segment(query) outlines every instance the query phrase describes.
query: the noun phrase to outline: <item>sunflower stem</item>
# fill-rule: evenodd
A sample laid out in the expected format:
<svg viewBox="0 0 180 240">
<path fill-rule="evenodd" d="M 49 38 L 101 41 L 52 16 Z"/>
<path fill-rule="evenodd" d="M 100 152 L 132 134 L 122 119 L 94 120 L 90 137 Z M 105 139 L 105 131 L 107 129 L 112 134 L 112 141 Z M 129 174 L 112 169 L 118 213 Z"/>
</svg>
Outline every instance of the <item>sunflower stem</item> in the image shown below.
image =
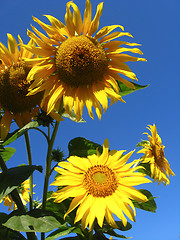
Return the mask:
<svg viewBox="0 0 180 240">
<path fill-rule="evenodd" d="M 26 210 L 24 206 L 17 190 L 18 189 L 14 189 L 11 193 L 12 194 L 10 194 L 13 200 L 17 206 L 22 212 L 24 215 L 26 212 Z M 26 232 L 27 238 L 29 240 L 37 240 L 37 238 L 35 234 L 36 233 L 30 232 Z M 3 171 L 7 171 L 8 169 L 2 157 L 1 156 L 0 154 L 0 166 L 2 170 Z"/>
<path fill-rule="evenodd" d="M 60 122 L 56 121 L 55 125 L 50 141 L 49 141 L 47 154 L 46 161 L 45 174 L 44 187 L 43 194 L 42 209 L 45 210 L 46 208 L 47 194 L 49 182 L 49 178 L 51 173 L 51 154 L 52 152 L 55 139 L 58 129 L 59 125 Z M 41 240 L 44 240 L 45 238 L 45 234 L 43 233 L 41 233 Z"/>
<path fill-rule="evenodd" d="M 28 159 L 28 165 L 31 166 L 32 166 L 32 159 L 31 150 L 29 136 L 28 132 L 26 132 L 24 133 L 25 139 L 26 147 Z M 29 209 L 32 210 L 33 208 L 33 174 L 29 177 L 30 185 L 30 196 Z"/>
</svg>

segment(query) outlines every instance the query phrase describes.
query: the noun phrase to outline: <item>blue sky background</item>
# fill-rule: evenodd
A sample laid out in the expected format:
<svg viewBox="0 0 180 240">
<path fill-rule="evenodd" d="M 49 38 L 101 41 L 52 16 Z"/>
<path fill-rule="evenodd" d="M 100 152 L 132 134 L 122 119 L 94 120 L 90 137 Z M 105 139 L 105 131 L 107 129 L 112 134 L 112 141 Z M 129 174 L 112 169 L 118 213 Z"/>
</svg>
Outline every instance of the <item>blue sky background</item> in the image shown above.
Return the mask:
<svg viewBox="0 0 180 240">
<path fill-rule="evenodd" d="M 176 175 L 170 179 L 170 185 L 165 187 L 162 183 L 159 187 L 157 183 L 144 185 L 143 187 L 149 190 L 154 196 L 158 197 L 156 201 L 157 205 L 157 213 L 150 213 L 137 209 L 136 223 L 132 223 L 133 227 L 130 231 L 123 233 L 127 236 L 132 236 L 134 240 L 178 240 L 180 235 L 180 208 L 179 204 L 180 182 L 180 165 L 179 156 L 180 142 L 179 138 L 180 134 L 180 117 L 179 102 L 180 98 L 179 91 L 180 87 L 179 78 L 180 72 L 179 67 L 179 53 L 180 55 L 179 42 L 180 38 L 179 31 L 180 23 L 179 18 L 180 0 L 153 0 L 149 1 L 139 0 L 128 0 L 124 1 L 118 0 L 104 0 L 104 9 L 100 21 L 100 28 L 106 25 L 120 24 L 124 26 L 126 31 L 130 32 L 134 37 L 134 39 L 125 37 L 121 39 L 142 44 L 141 50 L 144 52 L 144 56 L 149 62 L 144 62 L 130 63 L 129 65 L 136 74 L 140 85 L 151 85 L 147 88 L 124 97 L 126 103 L 119 103 L 112 105 L 102 117 L 100 122 L 96 116 L 94 120 L 90 118 L 85 109 L 83 117 L 87 122 L 81 124 L 66 120 L 60 123 L 60 126 L 55 144 L 55 147 L 60 147 L 68 155 L 67 145 L 70 140 L 75 137 L 81 136 L 98 143 L 102 145 L 105 138 L 109 139 L 111 149 L 126 149 L 128 152 L 134 149 L 139 141 L 147 138 L 141 134 L 146 131 L 146 125 L 155 123 L 159 133 L 165 146 L 165 155 L 169 162 L 172 169 Z M 46 18 L 42 16 L 48 14 L 53 16 L 64 22 L 64 18 L 67 0 L 62 0 L 40 1 L 36 0 L 26 1 L 18 0 L 14 1 L 6 0 L 0 0 L 1 11 L 0 16 L 0 41 L 4 44 L 8 43 L 6 34 L 11 33 L 16 39 L 19 33 L 26 44 L 29 40 L 26 34 L 26 30 L 32 24 L 37 27 L 36 23 L 33 23 L 32 16 L 35 16 L 46 23 Z M 32 147 L 33 163 L 42 165 L 44 167 L 46 150 L 45 139 L 36 131 L 32 130 L 30 133 Z M 22 137 L 14 143 L 10 145 L 16 148 L 16 152 L 12 159 L 7 163 L 8 167 L 16 166 L 23 163 L 27 163 L 24 139 Z M 35 198 L 41 199 L 43 180 L 40 173 L 36 172 L 34 177 L 36 185 L 34 189 L 36 193 Z M 75 2 L 80 8 L 82 13 L 84 12 L 85 0 L 76 0 Z M 99 0 L 92 0 L 93 17 Z M 0 211 L 8 211 L 1 203 Z M 131 158 L 132 161 L 137 158 L 136 152 Z"/>
</svg>

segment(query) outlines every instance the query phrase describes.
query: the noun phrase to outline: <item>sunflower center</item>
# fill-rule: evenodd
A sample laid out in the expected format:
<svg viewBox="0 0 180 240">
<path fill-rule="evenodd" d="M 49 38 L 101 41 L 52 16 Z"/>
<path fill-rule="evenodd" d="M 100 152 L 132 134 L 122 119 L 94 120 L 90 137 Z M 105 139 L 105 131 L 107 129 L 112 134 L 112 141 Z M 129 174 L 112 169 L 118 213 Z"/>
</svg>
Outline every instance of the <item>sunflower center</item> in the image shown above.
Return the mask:
<svg viewBox="0 0 180 240">
<path fill-rule="evenodd" d="M 106 166 L 98 165 L 97 165 L 88 169 L 85 175 L 84 180 L 84 185 L 87 190 L 89 194 L 93 195 L 95 197 L 106 197 L 113 194 L 117 188 L 118 184 L 114 173 L 111 169 Z"/>
<path fill-rule="evenodd" d="M 164 156 L 165 158 L 164 153 L 164 151 L 161 145 L 160 147 L 157 143 L 152 149 L 153 149 L 153 154 L 155 159 L 155 163 L 156 162 L 158 166 L 162 166 L 164 161 Z"/>
<path fill-rule="evenodd" d="M 101 44 L 96 40 L 91 37 L 80 35 L 82 36 L 74 36 L 69 38 L 60 45 L 56 53 L 55 63 L 56 69 L 59 79 L 68 85 L 75 87 L 92 85 L 94 83 L 102 80 L 107 70 L 108 62 L 105 51 Z"/>
<path fill-rule="evenodd" d="M 32 107 L 35 107 L 40 101 L 42 97 L 42 93 L 30 96 L 26 96 L 28 92 L 28 89 L 30 85 L 31 84 L 27 82 L 26 78 L 30 70 L 30 68 L 22 64 L 18 65 L 14 65 L 9 67 L 1 73 L 0 74 L 0 103 L 2 107 L 14 113 L 20 113 L 25 111 L 29 111 Z"/>
</svg>

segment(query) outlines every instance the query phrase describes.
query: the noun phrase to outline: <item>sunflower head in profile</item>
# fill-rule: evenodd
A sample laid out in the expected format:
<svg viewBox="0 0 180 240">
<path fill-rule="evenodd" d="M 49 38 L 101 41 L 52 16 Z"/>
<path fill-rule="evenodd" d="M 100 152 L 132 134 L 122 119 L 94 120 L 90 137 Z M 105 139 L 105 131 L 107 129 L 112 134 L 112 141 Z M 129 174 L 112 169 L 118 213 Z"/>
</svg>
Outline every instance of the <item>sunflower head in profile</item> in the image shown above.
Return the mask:
<svg viewBox="0 0 180 240">
<path fill-rule="evenodd" d="M 97 7 L 97 11 L 92 21 L 91 17 L 91 2 L 87 0 L 83 20 L 80 11 L 76 4 L 71 1 L 67 3 L 65 18 L 65 25 L 53 16 L 45 15 L 52 25 L 46 24 L 33 16 L 33 20 L 39 24 L 44 29 L 48 36 L 46 36 L 34 27 L 32 27 L 34 32 L 28 30 L 28 35 L 37 43 L 38 47 L 30 46 L 23 46 L 33 53 L 42 57 L 40 58 L 34 58 L 30 63 L 34 62 L 34 66 L 28 74 L 28 81 L 35 80 L 31 86 L 29 96 L 44 90 L 44 100 L 48 98 L 47 105 L 47 113 L 57 110 L 62 99 L 64 108 L 67 113 L 71 115 L 72 107 L 79 122 L 82 115 L 84 106 L 86 106 L 90 117 L 93 118 L 92 106 L 94 107 L 98 118 L 101 119 L 102 111 L 102 107 L 105 112 L 108 107 L 108 98 L 111 99 L 111 103 L 119 101 L 123 101 L 119 93 L 118 80 L 130 88 L 135 88 L 132 80 L 137 80 L 136 76 L 125 63 L 131 61 L 147 61 L 143 58 L 139 58 L 130 56 L 125 52 L 143 54 L 138 48 L 134 47 L 140 44 L 126 42 L 117 40 L 113 41 L 112 40 L 125 36 L 133 37 L 129 32 L 123 32 L 124 28 L 120 25 L 105 26 L 97 32 L 99 25 L 99 20 L 103 10 L 103 3 L 99 3 Z M 125 80 L 122 76 L 129 78 L 132 81 Z M 121 29 L 117 31 L 114 29 Z M 72 7 L 73 13 L 71 12 Z"/>
<path fill-rule="evenodd" d="M 100 156 L 97 150 L 97 154 L 91 155 L 86 158 L 74 156 L 70 156 L 67 160 L 67 162 L 60 162 L 55 170 L 60 174 L 51 185 L 60 186 L 65 186 L 61 189 L 56 191 L 52 196 L 57 204 L 68 198 L 72 197 L 73 199 L 65 216 L 78 207 L 74 221 L 76 224 L 80 219 L 83 231 L 88 225 L 90 231 L 96 218 L 99 226 L 102 227 L 104 219 L 113 227 L 117 228 L 116 222 L 114 220 L 113 213 L 120 219 L 125 227 L 127 224 L 127 220 L 125 214 L 130 220 L 135 221 L 135 208 L 131 200 L 135 200 L 139 202 L 143 202 L 147 201 L 147 197 L 133 187 L 140 184 L 151 182 L 150 180 L 146 179 L 144 174 L 135 171 L 140 168 L 140 166 L 134 167 L 134 162 L 128 164 L 127 162 L 133 151 L 123 156 L 123 150 L 119 151 L 113 150 L 109 152 L 109 144 L 107 138 L 103 145 L 103 151 Z"/>
<path fill-rule="evenodd" d="M 137 152 L 140 153 L 144 153 L 144 155 L 141 159 L 143 164 L 144 163 L 149 163 L 150 165 L 151 177 L 160 184 L 162 181 L 164 185 L 169 184 L 169 176 L 171 175 L 175 175 L 171 169 L 169 163 L 165 157 L 164 150 L 165 146 L 162 145 L 162 141 L 159 135 L 158 135 L 156 126 L 155 125 L 148 125 L 147 129 L 149 129 L 151 133 L 151 135 L 147 134 L 149 139 L 150 140 L 143 143 L 142 144 L 143 149 Z"/>
<path fill-rule="evenodd" d="M 21 184 L 20 189 L 20 193 L 19 193 L 23 204 L 26 205 L 29 201 L 29 187 L 30 189 L 29 183 L 29 179 L 26 180 Z M 2 199 L 0 201 L 1 204 L 4 200 L 4 206 L 9 206 L 8 211 L 13 210 L 11 209 L 15 210 L 17 209 L 17 205 L 14 202 L 11 196 L 12 195 L 7 195 Z"/>
<path fill-rule="evenodd" d="M 2 117 L 0 123 L 0 135 L 3 141 L 9 132 L 12 119 L 14 119 L 19 127 L 21 127 L 30 122 L 32 118 L 38 110 L 37 106 L 42 98 L 42 93 L 39 93 L 32 96 L 25 96 L 27 95 L 30 84 L 27 80 L 27 76 L 31 68 L 31 66 L 23 61 L 22 58 L 32 58 L 34 54 L 23 48 L 18 49 L 18 45 L 15 39 L 11 34 L 7 34 L 8 36 L 8 49 L 0 41 L 0 106 L 3 110 Z M 31 39 L 28 44 L 28 46 L 35 46 L 35 42 Z M 23 44 L 22 39 L 18 35 L 19 43 Z"/>
</svg>

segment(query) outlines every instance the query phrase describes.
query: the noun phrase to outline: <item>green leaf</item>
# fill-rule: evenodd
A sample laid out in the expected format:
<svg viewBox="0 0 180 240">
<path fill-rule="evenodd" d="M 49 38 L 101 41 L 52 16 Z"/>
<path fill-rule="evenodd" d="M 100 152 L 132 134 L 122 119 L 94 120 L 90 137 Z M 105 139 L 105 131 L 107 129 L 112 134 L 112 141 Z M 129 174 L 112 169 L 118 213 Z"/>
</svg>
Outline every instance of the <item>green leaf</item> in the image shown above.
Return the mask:
<svg viewBox="0 0 180 240">
<path fill-rule="evenodd" d="M 35 210 L 30 211 L 25 214 L 23 214 L 18 210 L 12 212 L 9 216 L 7 220 L 3 225 L 11 229 L 16 231 L 27 232 L 47 232 L 51 231 L 56 228 L 60 228 L 61 226 L 61 224 L 58 219 L 56 215 L 52 212 L 45 210 L 37 209 L 33 209 Z"/>
<path fill-rule="evenodd" d="M 64 222 L 64 215 L 67 211 L 70 205 L 71 201 L 71 199 L 69 198 L 60 203 L 56 203 L 54 202 L 54 198 L 51 198 L 51 196 L 53 192 L 51 190 L 49 193 L 48 191 L 47 198 L 46 209 L 53 212 L 54 213 L 59 217 L 61 223 L 63 224 Z M 66 216 L 66 223 L 67 221 L 69 225 L 73 226 L 78 225 L 78 223 L 77 223 L 74 225 L 74 221 L 76 213 L 75 210 Z"/>
<path fill-rule="evenodd" d="M 7 220 L 8 216 L 6 213 L 0 212 L 0 225 L 2 225 L 2 223 L 3 223 Z"/>
<path fill-rule="evenodd" d="M 64 202 L 59 203 L 55 203 L 54 200 L 54 198 L 51 198 L 51 196 L 53 192 L 51 191 L 50 190 L 47 194 L 47 199 L 46 208 L 48 211 L 52 211 L 54 213 L 61 219 L 61 223 L 64 223 L 64 215 L 66 212 L 68 208 L 64 205 Z"/>
<path fill-rule="evenodd" d="M 102 228 L 99 228 L 98 224 L 97 226 L 96 224 L 95 231 L 97 236 L 99 233 L 100 232 L 111 235 L 112 236 L 113 236 L 125 239 L 129 239 L 131 237 L 126 237 L 123 235 L 119 234 L 113 230 L 115 229 L 109 225 L 105 220 Z M 118 227 L 117 229 L 123 231 L 127 231 L 131 229 L 132 227 L 132 225 L 128 222 L 127 221 L 127 226 L 125 227 L 122 223 L 121 221 L 116 221 L 116 223 Z"/>
<path fill-rule="evenodd" d="M 148 199 L 148 201 L 146 202 L 138 202 L 134 200 L 133 201 L 134 206 L 137 208 L 147 211 L 154 212 L 155 214 L 157 207 L 156 203 L 154 199 L 155 199 L 149 191 L 144 189 L 140 189 L 139 191 L 145 195 Z"/>
<path fill-rule="evenodd" d="M 48 236 L 46 239 L 47 240 L 55 240 L 62 236 L 64 236 L 69 234 L 76 228 L 74 227 L 68 227 L 66 223 L 62 225 L 60 226 L 62 227 L 58 227 L 60 228 L 49 235 Z"/>
<path fill-rule="evenodd" d="M 137 169 L 137 171 L 147 175 L 150 177 L 151 177 L 151 175 L 150 164 L 148 163 L 141 163 L 137 166 L 141 166 L 144 168 Z"/>
<path fill-rule="evenodd" d="M 14 154 L 16 150 L 17 149 L 15 149 L 11 147 L 8 147 L 0 149 L 0 154 L 4 161 L 5 162 L 7 162 Z"/>
<path fill-rule="evenodd" d="M 0 212 L 0 239 L 3 240 L 25 240 L 27 239 L 18 232 L 12 230 L 4 226 L 2 226 L 3 223 L 7 221 L 8 217 L 8 215 L 4 213 Z"/>
<path fill-rule="evenodd" d="M 132 226 L 128 221 L 126 226 L 125 227 L 121 221 L 116 221 L 116 223 L 118 227 L 119 230 L 123 231 L 127 231 L 131 229 L 132 227 Z"/>
<path fill-rule="evenodd" d="M 11 168 L 1 173 L 0 174 L 0 200 L 5 196 L 11 192 L 16 188 L 23 182 L 36 170 L 37 170 L 40 172 L 42 172 L 42 167 L 40 166 L 33 165 L 31 166 L 22 166 Z"/>
<path fill-rule="evenodd" d="M 135 89 L 132 89 L 128 87 L 119 81 L 117 81 L 119 88 L 119 92 L 121 96 L 124 96 L 134 92 L 138 90 L 144 89 L 145 88 L 149 86 L 150 85 L 146 85 L 142 86 L 144 85 L 138 85 L 140 84 L 133 83 L 135 87 Z"/>
<path fill-rule="evenodd" d="M 17 131 L 17 130 L 13 133 L 8 135 L 8 139 L 6 139 L 6 141 L 1 145 L 4 146 L 5 146 L 13 142 L 18 138 L 21 136 L 30 129 L 36 128 L 39 127 L 39 123 L 37 121 L 33 121 L 29 123 L 22 128 Z"/>
<path fill-rule="evenodd" d="M 103 147 L 100 145 L 91 141 L 81 137 L 78 137 L 71 140 L 68 145 L 69 152 L 69 156 L 73 156 L 73 155 L 81 157 L 87 157 L 89 155 L 96 154 L 96 150 L 98 147 L 98 150 L 101 154 L 103 150 Z"/>
</svg>

